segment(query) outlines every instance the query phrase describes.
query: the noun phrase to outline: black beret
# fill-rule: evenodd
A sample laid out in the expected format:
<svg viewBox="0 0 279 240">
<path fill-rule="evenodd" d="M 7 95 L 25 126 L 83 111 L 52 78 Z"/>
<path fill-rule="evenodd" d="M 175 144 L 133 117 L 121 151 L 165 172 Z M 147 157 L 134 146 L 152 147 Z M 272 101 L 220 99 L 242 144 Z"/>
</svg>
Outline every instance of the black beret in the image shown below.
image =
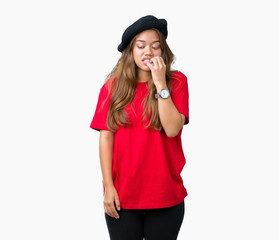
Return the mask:
<svg viewBox="0 0 279 240">
<path fill-rule="evenodd" d="M 154 28 L 158 30 L 167 38 L 168 33 L 167 28 L 167 21 L 164 19 L 158 19 L 150 14 L 139 19 L 127 28 L 124 32 L 122 36 L 122 41 L 119 45 L 118 47 L 118 51 L 121 52 L 125 49 L 134 36 L 143 31 L 149 29 Z"/>
</svg>

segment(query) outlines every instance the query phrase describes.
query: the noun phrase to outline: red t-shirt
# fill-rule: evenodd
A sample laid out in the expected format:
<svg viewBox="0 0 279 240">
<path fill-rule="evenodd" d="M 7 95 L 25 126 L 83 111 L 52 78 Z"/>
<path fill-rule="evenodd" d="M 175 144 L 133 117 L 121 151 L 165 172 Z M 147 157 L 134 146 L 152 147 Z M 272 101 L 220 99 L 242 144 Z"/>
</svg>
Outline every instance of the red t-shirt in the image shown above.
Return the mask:
<svg viewBox="0 0 279 240">
<path fill-rule="evenodd" d="M 182 128 L 176 137 L 169 138 L 163 130 L 159 131 L 155 131 L 149 127 L 145 129 L 141 122 L 141 116 L 143 112 L 143 104 L 140 103 L 148 93 L 148 82 L 137 82 L 135 97 L 132 103 L 126 106 L 125 110 L 129 118 L 130 125 L 126 127 L 119 126 L 114 136 L 114 143 L 112 169 L 112 176 L 115 187 L 118 193 L 121 208 L 126 209 L 142 209 L 161 208 L 173 206 L 180 203 L 188 194 L 184 186 L 180 174 L 186 162 L 182 146 L 181 138 Z M 174 72 L 171 80 L 173 88 L 171 96 L 172 100 L 178 111 L 186 116 L 185 126 L 189 122 L 188 85 L 186 76 L 180 72 Z M 102 109 L 101 104 L 108 94 L 108 81 L 101 88 L 94 116 L 90 126 L 93 129 L 100 131 L 100 129 L 108 130 L 106 120 L 108 113 L 109 101 L 106 101 Z"/>
</svg>

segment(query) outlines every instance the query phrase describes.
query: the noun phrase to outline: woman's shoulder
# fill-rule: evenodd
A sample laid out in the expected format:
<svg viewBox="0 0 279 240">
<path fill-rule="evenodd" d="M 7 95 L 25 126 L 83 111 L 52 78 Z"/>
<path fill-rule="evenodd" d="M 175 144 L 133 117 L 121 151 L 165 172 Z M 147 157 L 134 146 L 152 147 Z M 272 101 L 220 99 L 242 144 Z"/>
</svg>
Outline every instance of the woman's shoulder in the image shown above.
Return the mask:
<svg viewBox="0 0 279 240">
<path fill-rule="evenodd" d="M 171 82 L 173 86 L 176 86 L 181 84 L 183 85 L 187 83 L 187 78 L 185 74 L 178 70 L 176 70 L 172 72 Z"/>
<path fill-rule="evenodd" d="M 172 78 L 179 79 L 185 78 L 184 79 L 186 78 L 187 79 L 186 75 L 180 71 L 179 70 L 176 70 L 172 71 Z"/>
<path fill-rule="evenodd" d="M 106 79 L 103 84 L 101 88 L 101 91 L 104 91 L 108 93 L 109 91 L 110 93 L 114 82 L 116 79 L 116 77 L 111 77 L 107 79 Z"/>
</svg>

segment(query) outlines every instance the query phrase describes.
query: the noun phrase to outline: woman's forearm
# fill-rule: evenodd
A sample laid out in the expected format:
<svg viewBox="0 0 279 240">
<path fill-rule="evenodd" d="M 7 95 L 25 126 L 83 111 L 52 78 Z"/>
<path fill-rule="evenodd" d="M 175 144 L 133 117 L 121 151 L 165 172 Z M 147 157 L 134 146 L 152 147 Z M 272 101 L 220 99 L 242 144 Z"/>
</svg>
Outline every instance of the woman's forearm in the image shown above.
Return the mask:
<svg viewBox="0 0 279 240">
<path fill-rule="evenodd" d="M 101 168 L 103 179 L 103 183 L 105 187 L 106 188 L 112 186 L 113 186 L 112 171 L 113 148 L 114 142 L 114 135 L 112 132 L 105 130 L 101 130 L 100 133 L 99 145 L 100 161 Z"/>
<path fill-rule="evenodd" d="M 158 106 L 159 116 L 162 126 L 168 137 L 173 137 L 177 136 L 177 135 L 184 124 L 184 119 L 186 118 L 182 119 L 181 115 L 174 104 L 171 97 L 170 97 L 166 99 L 158 98 Z M 158 87 L 157 88 L 157 93 L 158 93 L 163 89 L 168 89 L 166 84 L 163 85 Z"/>
</svg>

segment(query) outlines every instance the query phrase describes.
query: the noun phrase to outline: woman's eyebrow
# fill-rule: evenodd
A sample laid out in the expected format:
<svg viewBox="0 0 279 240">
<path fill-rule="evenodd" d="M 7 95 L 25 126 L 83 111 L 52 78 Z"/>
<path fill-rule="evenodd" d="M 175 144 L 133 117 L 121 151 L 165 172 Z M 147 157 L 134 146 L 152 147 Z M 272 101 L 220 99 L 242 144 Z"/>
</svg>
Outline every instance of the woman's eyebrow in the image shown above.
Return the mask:
<svg viewBox="0 0 279 240">
<path fill-rule="evenodd" d="M 147 42 L 144 40 L 138 40 L 136 41 L 143 42 Z M 158 40 L 156 40 L 151 43 L 160 42 L 159 40 Z"/>
</svg>

